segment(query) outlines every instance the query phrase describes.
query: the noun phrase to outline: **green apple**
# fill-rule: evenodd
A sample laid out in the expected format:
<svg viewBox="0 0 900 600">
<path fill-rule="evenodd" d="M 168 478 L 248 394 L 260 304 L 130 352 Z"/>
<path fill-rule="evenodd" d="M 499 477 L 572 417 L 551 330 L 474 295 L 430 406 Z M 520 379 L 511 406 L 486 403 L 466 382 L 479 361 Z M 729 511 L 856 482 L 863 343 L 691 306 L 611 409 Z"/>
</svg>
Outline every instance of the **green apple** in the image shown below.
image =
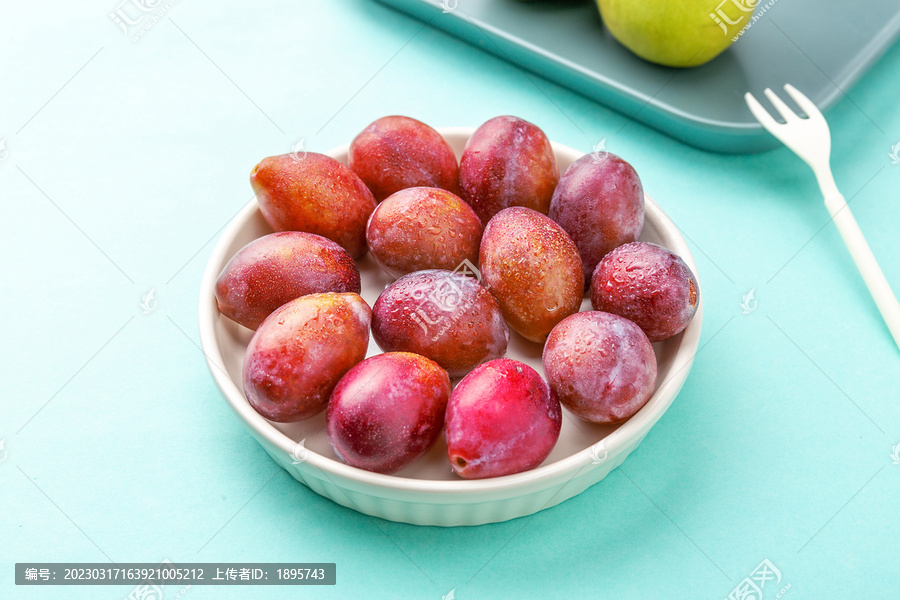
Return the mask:
<svg viewBox="0 0 900 600">
<path fill-rule="evenodd" d="M 616 39 L 634 53 L 645 60 L 670 67 L 689 67 L 701 65 L 713 59 L 731 45 L 743 27 L 750 23 L 753 12 L 760 0 L 597 0 L 603 21 Z"/>
</svg>

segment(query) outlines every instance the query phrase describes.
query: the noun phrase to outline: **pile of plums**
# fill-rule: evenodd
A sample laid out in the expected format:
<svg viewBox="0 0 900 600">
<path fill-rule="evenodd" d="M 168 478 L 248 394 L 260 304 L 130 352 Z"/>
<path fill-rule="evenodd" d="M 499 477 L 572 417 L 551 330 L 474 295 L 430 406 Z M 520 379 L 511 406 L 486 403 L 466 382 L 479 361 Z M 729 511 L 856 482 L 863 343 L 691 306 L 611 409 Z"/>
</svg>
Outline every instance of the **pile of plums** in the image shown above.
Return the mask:
<svg viewBox="0 0 900 600">
<path fill-rule="evenodd" d="M 305 420 L 326 410 L 327 436 L 337 456 L 348 465 L 381 473 L 396 473 L 427 451 L 445 429 L 449 463 L 458 476 L 469 479 L 508 475 L 536 467 L 549 455 L 560 435 L 563 405 L 577 417 L 596 423 L 616 424 L 630 418 L 648 401 L 656 386 L 657 366 L 652 344 L 681 333 L 698 308 L 699 290 L 693 273 L 677 255 L 657 245 L 637 241 L 645 221 L 642 183 L 630 164 L 608 152 L 584 155 L 560 175 L 551 143 L 540 128 L 519 118 L 504 115 L 485 122 L 470 137 L 459 160 L 438 131 L 410 117 L 388 116 L 371 123 L 349 146 L 349 166 L 313 151 L 265 158 L 252 171 L 250 179 L 263 217 L 275 232 L 250 242 L 231 259 L 217 280 L 216 297 L 221 314 L 254 331 L 243 364 L 243 389 L 250 404 L 265 418 L 280 423 Z M 360 274 L 356 262 L 367 253 L 394 279 L 371 307 L 360 297 Z M 525 364 L 505 357 L 511 329 L 532 342 L 542 344 L 545 378 Z M 366 359 L 370 333 L 384 353 Z M 587 291 L 594 311 L 578 312 Z"/>
</svg>

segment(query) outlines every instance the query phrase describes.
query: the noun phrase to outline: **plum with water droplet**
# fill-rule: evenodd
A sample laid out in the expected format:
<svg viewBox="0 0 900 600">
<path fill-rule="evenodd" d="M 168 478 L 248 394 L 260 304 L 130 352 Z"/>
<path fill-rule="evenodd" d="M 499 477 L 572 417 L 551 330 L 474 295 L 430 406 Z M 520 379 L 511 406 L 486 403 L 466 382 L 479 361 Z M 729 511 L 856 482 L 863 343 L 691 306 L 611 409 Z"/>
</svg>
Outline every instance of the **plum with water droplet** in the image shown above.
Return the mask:
<svg viewBox="0 0 900 600">
<path fill-rule="evenodd" d="M 641 234 L 644 220 L 644 192 L 639 178 L 634 168 L 616 155 L 606 152 L 599 152 L 584 156 L 576 161 L 565 171 L 554 192 L 548 215 L 567 232 L 577 246 L 583 262 L 585 283 L 588 284 L 596 266 L 608 252 L 623 244 L 636 241 Z"/>
<path fill-rule="evenodd" d="M 635 323 L 623 317 L 599 311 L 584 311 L 568 317 L 559 323 L 550 334 L 544 348 L 542 359 L 547 380 L 562 404 L 578 417 L 594 423 L 616 424 L 627 420 L 646 404 L 655 389 L 657 365 L 652 345 L 643 332 Z"/>
<path fill-rule="evenodd" d="M 555 394 L 535 370 L 521 362 L 504 358 L 482 364 L 462 379 L 453 392 L 447 405 L 446 422 L 446 435 L 449 457 L 453 470 L 464 479 L 476 479 L 513 474 L 537 467 L 546 459 L 557 442 L 561 428 L 562 416 L 560 404 Z"/>
<path fill-rule="evenodd" d="M 361 258 L 366 252 L 365 228 L 367 220 L 376 206 L 371 192 L 362 180 L 347 166 L 328 156 L 307 151 L 301 155 L 289 154 L 265 158 L 253 168 L 250 178 L 263 217 L 274 231 L 303 231 L 323 236 L 335 242 L 348 251 L 353 258 Z"/>
<path fill-rule="evenodd" d="M 460 196 L 471 205 L 484 224 L 503 209 L 514 206 L 524 206 L 547 215 L 554 190 L 559 180 L 559 171 L 552 145 L 544 132 L 534 124 L 513 116 L 498 116 L 487 121 L 476 130 L 467 142 L 460 160 L 459 172 Z"/>
<path fill-rule="evenodd" d="M 393 473 L 405 467 L 428 450 L 438 438 L 443 427 L 445 411 L 451 388 L 448 373 L 436 363 L 420 355 L 403 352 L 392 352 L 374 356 L 362 361 L 347 372 L 334 389 L 326 413 L 326 425 L 328 438 L 335 452 L 342 461 L 352 466 L 380 473 Z"/>
<path fill-rule="evenodd" d="M 590 287 L 591 302 L 594 309 L 616 314 L 632 320 L 644 331 L 651 342 L 662 341 L 676 335 L 685 329 L 695 314 L 699 303 L 699 288 L 694 274 L 681 258 L 667 249 L 649 242 L 635 242 L 618 247 L 609 253 L 598 265 L 593 275 Z"/>
<path fill-rule="evenodd" d="M 251 406 L 264 417 L 272 421 L 285 423 L 305 420 L 325 410 L 330 396 L 341 377 L 351 368 L 365 358 L 368 345 L 371 309 L 357 293 L 328 293 L 304 295 L 283 305 L 264 320 L 249 342 L 244 360 L 242 376 L 244 392 Z"/>
<path fill-rule="evenodd" d="M 560 226 L 545 215 L 524 207 L 511 207 L 499 212 L 485 227 L 480 248 L 479 260 L 484 283 L 497 300 L 510 327 L 529 340 L 541 343 L 558 322 L 579 310 L 584 292 L 583 268 L 576 246 Z"/>
<path fill-rule="evenodd" d="M 420 186 L 441 188 L 454 193 L 458 192 L 458 163 L 452 148 L 437 131 L 421 121 L 405 116 L 387 116 L 376 120 L 355 137 L 349 147 L 349 165 L 366 184 L 372 192 L 377 203 L 400 190 Z"/>
<path fill-rule="evenodd" d="M 475 278 L 447 270 L 426 270 L 409 274 L 392 283 L 379 297 L 373 307 L 372 333 L 377 344 L 383 351 L 402 351 L 418 353 L 435 361 L 453 377 L 462 376 L 480 363 L 500 357 L 505 354 L 509 337 L 508 329 L 496 300 Z"/>
<path fill-rule="evenodd" d="M 215 291 L 219 312 L 249 329 L 256 329 L 269 314 L 286 302 L 307 294 L 329 292 L 360 292 L 360 273 L 348 252 L 331 240 L 314 234 L 290 231 L 270 234 L 254 240 L 237 252 L 227 264 L 217 280 Z"/>
<path fill-rule="evenodd" d="M 466 260 L 473 266 L 477 261 L 482 232 L 481 222 L 470 206 L 452 192 L 430 187 L 414 187 L 394 193 L 377 206 L 369 220 L 366 232 L 367 241 L 372 256 L 382 269 L 391 276 L 397 277 L 416 271 L 430 269 L 454 270 Z"/>
</svg>

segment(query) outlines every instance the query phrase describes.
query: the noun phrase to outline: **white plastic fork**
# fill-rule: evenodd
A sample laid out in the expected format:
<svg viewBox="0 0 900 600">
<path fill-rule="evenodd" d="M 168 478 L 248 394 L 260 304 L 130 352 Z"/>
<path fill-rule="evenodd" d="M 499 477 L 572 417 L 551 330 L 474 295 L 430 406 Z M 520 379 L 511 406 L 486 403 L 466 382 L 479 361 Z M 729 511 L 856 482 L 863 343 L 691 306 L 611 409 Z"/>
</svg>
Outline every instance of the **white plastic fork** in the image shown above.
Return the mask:
<svg viewBox="0 0 900 600">
<path fill-rule="evenodd" d="M 784 89 L 808 117 L 802 118 L 796 114 L 770 89 L 765 89 L 765 95 L 784 119 L 785 123 L 780 123 L 773 118 L 752 94 L 746 92 L 745 100 L 758 122 L 808 164 L 812 168 L 824 197 L 825 204 L 880 312 L 896 344 L 900 349 L 900 305 L 852 214 L 844 198 L 838 190 L 830 166 L 831 137 L 827 122 L 822 114 L 811 100 L 788 83 Z"/>
</svg>

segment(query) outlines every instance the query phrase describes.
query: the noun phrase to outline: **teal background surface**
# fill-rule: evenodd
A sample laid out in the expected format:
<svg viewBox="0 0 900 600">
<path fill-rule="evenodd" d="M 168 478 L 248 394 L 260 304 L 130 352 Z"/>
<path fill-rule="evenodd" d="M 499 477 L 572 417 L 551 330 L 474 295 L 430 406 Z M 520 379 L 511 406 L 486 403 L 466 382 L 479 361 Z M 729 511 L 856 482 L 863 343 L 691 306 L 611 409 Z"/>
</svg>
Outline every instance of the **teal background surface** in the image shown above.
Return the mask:
<svg viewBox="0 0 900 600">
<path fill-rule="evenodd" d="M 131 587 L 15 587 L 14 562 L 213 562 L 335 562 L 337 586 L 308 588 L 166 587 L 164 598 L 441 598 L 453 590 L 455 598 L 724 598 L 766 558 L 779 570 L 781 582 L 768 581 L 762 598 L 851 598 L 896 598 L 900 587 L 900 356 L 824 208 L 811 172 L 786 149 L 748 156 L 715 155 L 690 147 L 369 0 L 247 2 L 169 0 L 167 12 L 135 42 L 111 20 L 115 2 L 51 2 L 0 5 L 0 241 L 3 386 L 0 407 L 0 597 L 125 599 Z M 600 142 L 635 165 L 647 191 L 685 233 L 697 261 L 706 310 L 701 348 L 683 392 L 630 458 L 598 485 L 554 508 L 500 525 L 449 529 L 409 526 L 361 515 L 317 496 L 280 469 L 244 430 L 215 388 L 198 346 L 197 310 L 200 275 L 222 227 L 253 197 L 247 174 L 261 157 L 290 151 L 302 138 L 305 149 L 323 151 L 348 141 L 369 122 L 386 114 L 408 114 L 435 126 L 476 125 L 498 114 L 516 114 L 541 126 L 553 140 L 587 151 Z M 889 156 L 900 135 L 897 89 L 900 47 L 893 47 L 830 112 L 835 176 L 895 291 L 900 289 L 900 167 Z M 158 304 L 146 314 L 139 304 L 151 289 Z M 756 309 L 745 314 L 740 302 L 753 289 Z M 765 16 L 777 23 L 778 4 Z"/>
</svg>

